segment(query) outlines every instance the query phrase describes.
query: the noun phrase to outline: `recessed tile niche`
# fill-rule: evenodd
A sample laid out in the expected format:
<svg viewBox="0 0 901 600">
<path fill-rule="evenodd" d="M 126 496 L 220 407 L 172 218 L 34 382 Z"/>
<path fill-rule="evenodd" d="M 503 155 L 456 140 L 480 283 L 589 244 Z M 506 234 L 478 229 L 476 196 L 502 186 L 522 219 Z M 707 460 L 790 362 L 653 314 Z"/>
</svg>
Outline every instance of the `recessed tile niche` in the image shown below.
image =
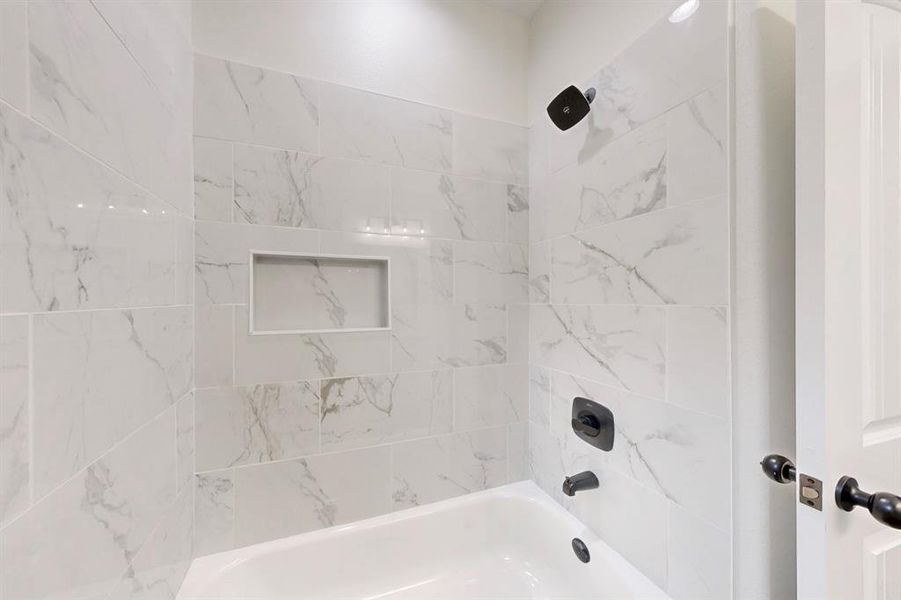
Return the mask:
<svg viewBox="0 0 901 600">
<path fill-rule="evenodd" d="M 388 257 L 301 254 L 278 252 L 250 251 L 250 335 L 337 332 L 390 330 L 390 266 Z"/>
</svg>

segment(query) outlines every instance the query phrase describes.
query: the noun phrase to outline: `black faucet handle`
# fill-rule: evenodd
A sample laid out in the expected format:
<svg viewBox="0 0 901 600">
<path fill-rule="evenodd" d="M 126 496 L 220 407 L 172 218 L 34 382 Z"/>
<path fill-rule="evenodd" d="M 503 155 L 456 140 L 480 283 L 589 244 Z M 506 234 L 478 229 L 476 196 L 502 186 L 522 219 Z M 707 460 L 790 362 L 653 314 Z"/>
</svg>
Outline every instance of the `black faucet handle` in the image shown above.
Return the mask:
<svg viewBox="0 0 901 600">
<path fill-rule="evenodd" d="M 571 424 L 574 431 L 581 432 L 591 437 L 597 437 L 600 433 L 600 422 L 594 415 L 588 414 L 583 414 L 571 420 Z"/>
</svg>

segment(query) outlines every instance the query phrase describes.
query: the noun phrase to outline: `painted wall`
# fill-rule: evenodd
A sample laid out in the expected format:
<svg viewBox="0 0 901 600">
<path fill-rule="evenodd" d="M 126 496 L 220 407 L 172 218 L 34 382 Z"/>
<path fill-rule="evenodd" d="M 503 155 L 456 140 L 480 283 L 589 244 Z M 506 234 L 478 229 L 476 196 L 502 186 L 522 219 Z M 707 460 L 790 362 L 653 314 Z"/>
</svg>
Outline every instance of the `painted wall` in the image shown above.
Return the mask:
<svg viewBox="0 0 901 600">
<path fill-rule="evenodd" d="M 348 522 L 526 478 L 528 161 L 526 128 L 198 54 L 195 64 L 196 326 L 197 553 L 202 554 Z M 248 254 L 250 249 L 329 254 L 387 256 L 391 259 L 392 331 L 250 336 L 248 325 Z M 325 274 L 297 283 L 314 291 L 299 309 L 331 314 L 333 328 L 354 321 L 358 290 L 353 272 Z M 258 294 L 278 293 L 263 287 Z"/>
<path fill-rule="evenodd" d="M 298 2 L 244 0 L 224 2 L 216 0 L 194 0 L 194 42 L 197 52 L 241 62 L 484 117 L 519 124 L 526 124 L 525 89 L 527 26 L 526 20 L 481 3 L 446 0 L 344 0 L 340 2 L 317 0 Z"/>
<path fill-rule="evenodd" d="M 144 597 L 152 588 L 155 598 L 174 595 L 191 558 L 193 487 L 192 233 L 193 223 L 191 148 L 192 69 L 189 6 L 175 3 L 101 2 L 88 3 L 4 3 L 0 8 L 0 283 L 0 594 L 5 598 Z"/>
<path fill-rule="evenodd" d="M 734 462 L 735 466 L 734 523 L 735 596 L 743 599 L 786 599 L 795 598 L 795 493 L 762 477 L 757 463 L 767 454 L 778 453 L 795 457 L 794 255 L 795 207 L 794 105 L 795 71 L 794 2 L 764 0 L 736 3 L 735 20 L 735 148 L 736 158 L 734 203 L 733 348 Z"/>
<path fill-rule="evenodd" d="M 698 12 L 680 24 L 661 19 L 614 58 L 595 64 L 596 74 L 578 82 L 599 90 L 590 115 L 576 127 L 561 133 L 546 118 L 536 119 L 531 129 L 530 346 L 530 472 L 538 484 L 677 600 L 722 599 L 731 595 L 731 415 L 729 325 L 731 316 L 730 282 L 729 89 L 728 3 L 702 1 Z M 607 455 L 583 443 L 570 429 L 570 411 L 573 397 L 585 396 L 610 407 L 616 418 L 615 448 Z M 559 488 L 564 475 L 592 469 L 600 478 L 600 490 L 565 497 Z M 564 28 L 556 36 L 569 39 L 574 32 Z"/>
</svg>

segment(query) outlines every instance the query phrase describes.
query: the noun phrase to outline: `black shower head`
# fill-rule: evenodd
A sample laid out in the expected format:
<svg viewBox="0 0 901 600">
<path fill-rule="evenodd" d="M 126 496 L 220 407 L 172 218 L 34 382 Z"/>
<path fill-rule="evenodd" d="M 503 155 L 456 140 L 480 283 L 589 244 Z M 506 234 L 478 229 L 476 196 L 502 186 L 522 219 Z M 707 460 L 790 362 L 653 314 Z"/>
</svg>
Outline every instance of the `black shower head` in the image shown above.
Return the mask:
<svg viewBox="0 0 901 600">
<path fill-rule="evenodd" d="M 596 92 L 594 88 L 589 88 L 583 93 L 576 86 L 571 85 L 555 97 L 547 107 L 547 112 L 551 119 L 558 128 L 565 131 L 581 121 L 590 111 L 590 104 L 595 97 Z"/>
</svg>

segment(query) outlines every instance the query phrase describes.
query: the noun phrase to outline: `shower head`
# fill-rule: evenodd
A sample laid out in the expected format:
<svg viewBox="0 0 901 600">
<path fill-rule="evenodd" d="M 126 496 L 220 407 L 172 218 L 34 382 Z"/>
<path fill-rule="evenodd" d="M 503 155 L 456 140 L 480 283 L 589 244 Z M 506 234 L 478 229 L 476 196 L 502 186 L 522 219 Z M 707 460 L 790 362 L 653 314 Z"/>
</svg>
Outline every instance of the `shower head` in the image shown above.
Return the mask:
<svg viewBox="0 0 901 600">
<path fill-rule="evenodd" d="M 559 129 L 566 131 L 584 118 L 590 112 L 590 104 L 596 96 L 595 88 L 589 88 L 583 93 L 576 86 L 571 85 L 555 97 L 547 107 L 548 114 L 553 122 Z"/>
</svg>

